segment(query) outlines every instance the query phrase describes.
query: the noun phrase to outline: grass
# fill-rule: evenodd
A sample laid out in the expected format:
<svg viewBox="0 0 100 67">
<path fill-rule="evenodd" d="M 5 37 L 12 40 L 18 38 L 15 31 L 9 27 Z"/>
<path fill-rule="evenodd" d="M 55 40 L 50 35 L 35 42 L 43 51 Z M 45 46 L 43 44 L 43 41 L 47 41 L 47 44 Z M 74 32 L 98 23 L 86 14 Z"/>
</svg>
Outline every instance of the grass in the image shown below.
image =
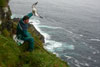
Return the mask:
<svg viewBox="0 0 100 67">
<path fill-rule="evenodd" d="M 0 35 L 0 67 L 68 67 L 67 62 L 66 64 L 63 60 L 62 62 L 58 57 L 55 57 L 57 56 L 53 54 L 48 52 L 45 50 L 44 51 L 42 44 L 43 46 L 42 42 L 38 39 L 39 38 L 35 36 L 37 40 L 38 44 L 35 42 L 35 49 L 31 52 L 21 50 L 24 49 L 24 50 L 27 48 L 24 48 L 27 43 L 25 43 L 21 46 L 19 46 L 14 42 L 12 38 L 3 36 L 4 35 Z"/>
<path fill-rule="evenodd" d="M 0 0 L 0 6 L 4 6 L 3 7 L 7 6 L 7 1 L 5 0 Z"/>
</svg>

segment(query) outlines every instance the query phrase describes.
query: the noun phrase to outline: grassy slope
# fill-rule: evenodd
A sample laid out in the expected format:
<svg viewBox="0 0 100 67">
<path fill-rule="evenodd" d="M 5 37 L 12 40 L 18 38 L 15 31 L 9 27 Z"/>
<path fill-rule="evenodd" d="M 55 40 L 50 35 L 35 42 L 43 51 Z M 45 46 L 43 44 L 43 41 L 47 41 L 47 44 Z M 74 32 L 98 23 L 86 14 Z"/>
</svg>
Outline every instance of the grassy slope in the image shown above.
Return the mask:
<svg viewBox="0 0 100 67">
<path fill-rule="evenodd" d="M 35 39 L 35 50 L 34 48 L 33 52 L 31 52 L 23 51 L 27 48 L 24 48 L 27 43 L 21 46 L 17 46 L 17 44 L 13 41 L 14 40 L 9 37 L 5 37 L 1 35 L 0 36 L 0 67 L 68 67 L 68 65 L 64 62 L 62 61 L 54 55 L 50 53 L 49 53 L 45 50 L 44 50 L 42 46 L 42 42 L 38 39 L 38 37 L 33 34 L 33 35 Z"/>
</svg>

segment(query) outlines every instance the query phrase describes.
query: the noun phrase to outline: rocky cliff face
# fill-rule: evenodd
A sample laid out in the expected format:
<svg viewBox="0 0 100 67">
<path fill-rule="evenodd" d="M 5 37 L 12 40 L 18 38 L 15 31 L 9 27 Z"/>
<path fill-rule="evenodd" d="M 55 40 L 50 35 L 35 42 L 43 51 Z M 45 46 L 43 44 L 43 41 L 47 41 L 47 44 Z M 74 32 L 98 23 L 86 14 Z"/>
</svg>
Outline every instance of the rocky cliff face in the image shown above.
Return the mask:
<svg viewBox="0 0 100 67">
<path fill-rule="evenodd" d="M 30 27 L 32 32 L 35 33 L 36 37 L 37 35 L 39 39 L 44 43 L 45 41 L 44 40 L 44 36 L 40 34 L 42 33 L 38 32 L 34 26 L 30 24 L 30 26 L 28 27 Z"/>
<path fill-rule="evenodd" d="M 3 34 L 4 30 L 11 32 L 12 28 L 11 13 L 11 11 L 9 5 L 7 5 L 9 1 L 10 0 L 1 0 L 0 3 L 1 1 L 0 6 L 0 34 Z M 6 2 L 6 4 L 3 3 Z"/>
</svg>

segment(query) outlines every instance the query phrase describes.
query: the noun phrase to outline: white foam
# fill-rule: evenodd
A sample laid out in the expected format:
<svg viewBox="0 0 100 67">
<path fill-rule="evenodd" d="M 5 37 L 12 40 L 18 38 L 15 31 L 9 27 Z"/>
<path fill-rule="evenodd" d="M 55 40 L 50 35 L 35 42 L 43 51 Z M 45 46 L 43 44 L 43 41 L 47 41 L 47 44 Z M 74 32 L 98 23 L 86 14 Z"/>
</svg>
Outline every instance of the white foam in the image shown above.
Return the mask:
<svg viewBox="0 0 100 67">
<path fill-rule="evenodd" d="M 42 31 L 40 31 L 42 30 L 38 27 L 42 25 L 38 25 L 40 24 L 40 21 L 37 19 L 33 19 L 32 21 L 32 19 L 28 22 L 32 22 L 30 23 L 33 24 L 36 29 L 44 36 L 45 42 L 46 44 L 48 39 L 49 40 L 51 38 L 49 34 L 45 33 Z"/>
<path fill-rule="evenodd" d="M 88 44 L 84 42 L 81 42 L 86 46 L 88 46 Z"/>
<path fill-rule="evenodd" d="M 58 53 L 54 52 L 53 53 L 54 55 L 55 53 L 57 57 L 60 57 Z"/>
<path fill-rule="evenodd" d="M 74 50 L 75 48 L 75 46 L 74 45 L 70 45 L 66 44 L 66 46 L 63 46 L 63 48 L 71 50 Z"/>
<path fill-rule="evenodd" d="M 47 40 L 46 43 L 45 47 L 44 45 L 45 49 L 46 49 L 52 52 L 54 52 L 56 50 L 54 49 L 62 46 L 62 43 L 50 40 Z"/>
<path fill-rule="evenodd" d="M 95 59 L 94 62 L 97 62 Z"/>
<path fill-rule="evenodd" d="M 79 63 L 84 66 L 89 67 L 89 64 L 87 63 Z"/>
<path fill-rule="evenodd" d="M 41 27 L 45 28 L 56 29 L 61 29 L 61 27 L 55 27 L 43 25 L 38 26 Z"/>
<path fill-rule="evenodd" d="M 63 55 L 66 57 L 68 58 L 66 59 L 71 59 L 73 57 L 69 56 Z"/>
<path fill-rule="evenodd" d="M 47 40 L 51 39 L 50 35 L 46 33 L 43 33 L 42 31 L 42 33 L 44 36 L 46 42 L 49 42 Z"/>
<path fill-rule="evenodd" d="M 96 52 L 93 52 L 93 54 L 96 54 Z"/>
<path fill-rule="evenodd" d="M 72 34 L 73 34 L 73 32 L 69 30 L 67 30 L 63 28 L 61 29 L 63 29 L 67 32 L 68 32 Z"/>
<path fill-rule="evenodd" d="M 100 39 L 89 39 L 92 41 L 100 41 Z"/>
<path fill-rule="evenodd" d="M 41 25 L 43 26 L 39 25 L 40 23 L 40 21 L 36 19 L 31 20 L 29 21 L 33 23 L 30 24 L 33 24 L 38 31 L 43 35 L 45 39 L 45 44 L 47 45 L 44 45 L 44 48 L 52 52 L 54 52 L 56 50 L 54 49 L 62 46 L 62 43 L 61 42 L 57 42 L 49 39 L 51 39 L 51 38 L 49 34 L 45 33 L 39 29 L 41 28 L 39 27 L 43 27 L 55 29 L 60 28 L 61 27 L 56 27 Z M 71 48 L 71 46 L 68 47 Z M 61 50 L 61 49 L 60 48 L 60 50 Z M 58 54 L 57 55 L 58 57 Z"/>
<path fill-rule="evenodd" d="M 44 45 L 44 48 L 47 49 L 47 50 L 52 52 L 56 54 L 58 56 L 60 56 L 56 53 L 55 52 L 55 50 L 62 51 L 64 47 L 65 48 L 67 49 L 74 50 L 75 49 L 74 45 L 72 45 L 64 44 L 67 46 L 63 47 L 62 45 L 63 43 L 51 40 L 50 41 L 51 38 L 49 34 L 43 32 L 40 28 L 40 27 L 44 27 L 52 29 L 59 29 L 57 28 L 62 29 L 61 27 L 54 27 L 50 26 L 40 25 L 40 21 L 38 19 L 34 19 L 29 21 L 33 23 L 30 24 L 33 24 L 38 31 L 43 35 L 45 39 L 45 44 L 47 45 Z M 70 31 L 66 31 L 71 33 L 73 32 Z"/>
<path fill-rule="evenodd" d="M 73 42 L 75 42 L 77 41 L 73 38 L 71 38 Z"/>
<path fill-rule="evenodd" d="M 86 64 L 84 65 L 89 67 L 89 64 L 88 63 L 84 63 Z"/>
<path fill-rule="evenodd" d="M 90 46 L 91 49 L 94 49 L 92 48 L 94 47 Z"/>
<path fill-rule="evenodd" d="M 82 36 L 84 35 L 80 34 L 81 37 L 84 37 Z"/>
<path fill-rule="evenodd" d="M 30 24 L 36 25 L 40 24 L 40 21 L 37 19 L 32 19 L 34 20 L 31 19 L 28 21 L 32 23 Z"/>
<path fill-rule="evenodd" d="M 78 64 L 74 64 L 78 67 L 82 67 Z"/>
<path fill-rule="evenodd" d="M 79 61 L 77 60 L 75 60 L 75 63 L 79 64 Z"/>
<path fill-rule="evenodd" d="M 41 32 L 42 35 L 42 32 L 38 26 L 39 26 L 40 22 L 38 19 L 32 19 L 34 20 L 31 19 L 29 20 L 30 24 L 34 25 L 34 26 L 36 29 L 37 30 L 40 32 Z"/>
<path fill-rule="evenodd" d="M 90 60 L 93 58 L 89 57 L 87 58 Z"/>
</svg>

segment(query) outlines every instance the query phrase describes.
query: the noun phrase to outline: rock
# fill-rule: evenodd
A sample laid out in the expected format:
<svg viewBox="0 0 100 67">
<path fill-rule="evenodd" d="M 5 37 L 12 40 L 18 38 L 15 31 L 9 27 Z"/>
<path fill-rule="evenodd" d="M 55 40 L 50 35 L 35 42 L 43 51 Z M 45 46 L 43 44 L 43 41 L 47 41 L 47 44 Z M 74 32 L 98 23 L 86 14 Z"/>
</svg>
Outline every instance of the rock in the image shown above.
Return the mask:
<svg viewBox="0 0 100 67">
<path fill-rule="evenodd" d="M 10 34 L 11 35 L 12 30 L 12 26 L 13 24 L 11 18 L 11 12 L 10 8 L 8 4 L 9 0 L 1 0 L 0 2 L 5 3 L 7 4 L 4 4 L 0 5 L 0 30 L 2 35 L 3 30 L 6 29 Z"/>
</svg>

